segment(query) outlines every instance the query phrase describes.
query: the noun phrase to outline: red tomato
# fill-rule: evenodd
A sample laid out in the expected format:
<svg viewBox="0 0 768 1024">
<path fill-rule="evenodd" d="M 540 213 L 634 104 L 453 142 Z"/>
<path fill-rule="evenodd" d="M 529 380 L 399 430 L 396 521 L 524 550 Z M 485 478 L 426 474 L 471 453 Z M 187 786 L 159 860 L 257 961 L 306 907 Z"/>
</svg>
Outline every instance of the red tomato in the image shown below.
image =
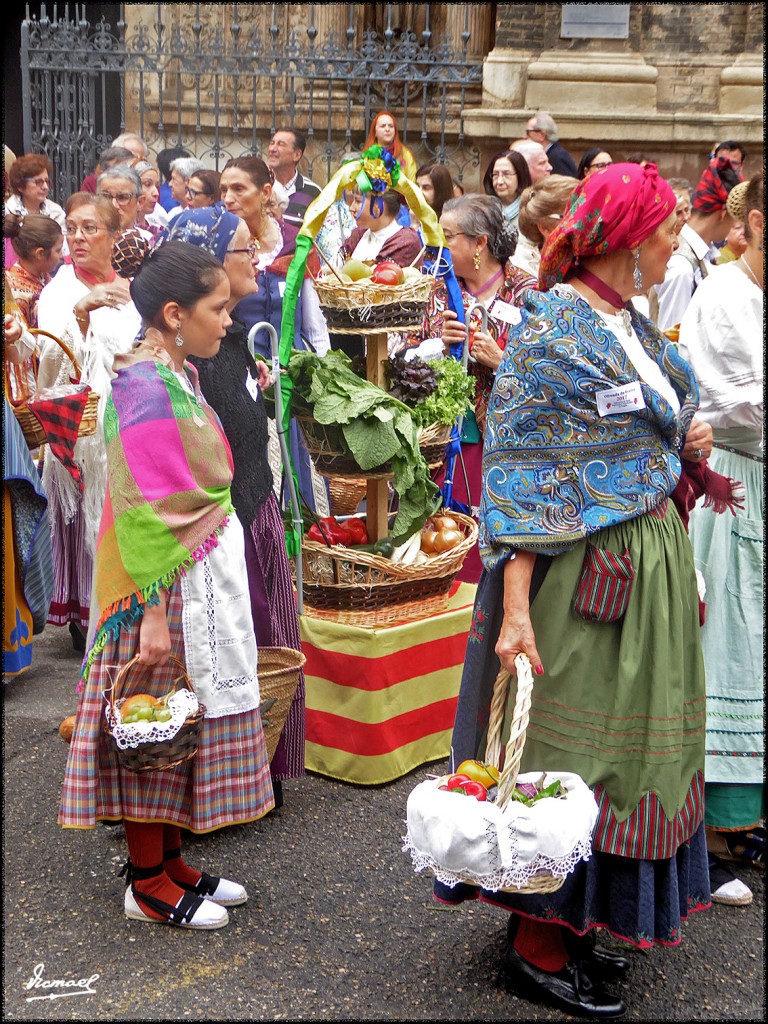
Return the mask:
<svg viewBox="0 0 768 1024">
<path fill-rule="evenodd" d="M 463 784 L 462 788 L 466 795 L 475 797 L 479 801 L 487 801 L 487 789 L 480 783 L 471 780 Z"/>
<path fill-rule="evenodd" d="M 461 774 L 454 774 L 448 778 L 446 785 L 451 790 L 457 787 L 462 787 L 467 783 L 472 781 L 467 775 Z"/>
</svg>

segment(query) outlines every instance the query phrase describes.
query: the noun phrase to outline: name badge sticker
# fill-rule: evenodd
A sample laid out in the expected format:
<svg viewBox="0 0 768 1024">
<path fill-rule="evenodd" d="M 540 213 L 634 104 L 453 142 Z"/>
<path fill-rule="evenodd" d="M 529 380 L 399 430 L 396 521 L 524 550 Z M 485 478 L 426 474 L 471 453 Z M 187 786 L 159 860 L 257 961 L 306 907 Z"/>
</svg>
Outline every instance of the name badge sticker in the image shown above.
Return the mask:
<svg viewBox="0 0 768 1024">
<path fill-rule="evenodd" d="M 522 317 L 519 309 L 514 305 L 500 299 L 496 299 L 490 309 L 488 314 L 496 319 L 500 320 L 511 325 L 516 325 L 522 322 Z"/>
<path fill-rule="evenodd" d="M 640 383 L 636 381 L 625 385 L 605 389 L 596 393 L 598 412 L 600 416 L 619 415 L 644 409 L 646 405 L 643 397 Z"/>
<path fill-rule="evenodd" d="M 250 372 L 247 372 L 246 377 L 246 387 L 249 393 L 254 400 L 258 400 L 259 390 L 259 386 L 257 381 L 251 376 Z"/>
</svg>

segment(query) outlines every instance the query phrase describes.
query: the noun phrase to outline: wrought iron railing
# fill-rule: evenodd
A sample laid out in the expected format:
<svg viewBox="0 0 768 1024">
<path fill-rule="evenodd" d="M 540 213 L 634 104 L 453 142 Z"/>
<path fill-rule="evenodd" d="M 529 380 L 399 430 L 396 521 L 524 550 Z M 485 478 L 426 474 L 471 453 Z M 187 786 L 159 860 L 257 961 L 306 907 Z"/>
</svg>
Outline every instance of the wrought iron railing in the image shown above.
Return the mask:
<svg viewBox="0 0 768 1024">
<path fill-rule="evenodd" d="M 42 5 L 40 17 L 26 19 L 21 29 L 25 151 L 44 151 L 54 163 L 54 199 L 70 194 L 95 164 L 98 153 L 125 129 L 140 133 L 154 152 L 178 144 L 218 168 L 231 156 L 249 152 L 261 154 L 275 128 L 296 126 L 307 134 L 307 172 L 321 184 L 332 175 L 345 152 L 362 148 L 372 116 L 384 108 L 395 114 L 401 136 L 422 163 L 433 159 L 447 164 L 458 181 L 468 166 L 477 167 L 480 155 L 464 136 L 462 110 L 481 101 L 482 59 L 492 44 L 494 4 L 308 4 L 151 4 L 111 5 L 98 23 L 87 22 L 83 5 Z"/>
</svg>

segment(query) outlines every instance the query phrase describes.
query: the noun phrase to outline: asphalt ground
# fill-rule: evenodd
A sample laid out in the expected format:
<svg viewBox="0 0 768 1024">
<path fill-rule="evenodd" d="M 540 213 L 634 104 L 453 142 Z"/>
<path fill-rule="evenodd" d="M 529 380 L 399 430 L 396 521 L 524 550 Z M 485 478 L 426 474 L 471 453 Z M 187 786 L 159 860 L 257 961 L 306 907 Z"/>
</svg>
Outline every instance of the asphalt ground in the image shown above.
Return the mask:
<svg viewBox="0 0 768 1024">
<path fill-rule="evenodd" d="M 33 669 L 6 684 L 3 695 L 3 983 L 3 1020 L 226 1020 L 555 1021 L 573 1018 L 507 994 L 499 978 L 507 924 L 505 912 L 476 903 L 450 910 L 432 900 L 430 878 L 416 874 L 401 849 L 407 796 L 414 785 L 446 763 L 431 764 L 385 786 L 359 787 L 313 775 L 284 784 L 286 806 L 259 822 L 185 840 L 185 855 L 192 865 L 245 882 L 251 897 L 246 905 L 230 910 L 230 925 L 219 931 L 201 933 L 125 920 L 122 909 L 123 881 L 116 876 L 127 852 L 118 830 L 100 825 L 95 831 L 64 831 L 55 821 L 67 750 L 57 731 L 60 719 L 74 711 L 78 660 L 66 631 L 50 627 L 36 640 Z M 680 947 L 631 952 L 629 978 L 614 986 L 628 1005 L 627 1021 L 763 1021 L 765 1017 L 764 948 L 764 871 L 747 866 L 738 872 L 754 891 L 754 902 L 744 909 L 716 906 L 689 918 Z"/>
</svg>

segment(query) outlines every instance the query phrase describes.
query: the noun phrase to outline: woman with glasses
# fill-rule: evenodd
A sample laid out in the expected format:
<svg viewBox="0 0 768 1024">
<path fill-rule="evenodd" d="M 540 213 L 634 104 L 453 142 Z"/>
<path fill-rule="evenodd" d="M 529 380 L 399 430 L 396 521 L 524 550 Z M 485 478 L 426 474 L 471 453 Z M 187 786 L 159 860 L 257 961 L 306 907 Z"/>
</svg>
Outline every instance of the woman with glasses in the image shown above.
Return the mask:
<svg viewBox="0 0 768 1024">
<path fill-rule="evenodd" d="M 53 625 L 69 625 L 75 647 L 82 651 L 89 620 L 93 552 L 105 494 L 105 453 L 101 423 L 109 390 L 114 357 L 129 350 L 140 329 L 140 317 L 130 298 L 128 281 L 116 274 L 111 262 L 113 246 L 120 233 L 120 215 L 114 202 L 104 196 L 80 192 L 71 196 L 67 202 L 64 229 L 73 263 L 61 267 L 54 278 L 42 290 L 38 305 L 38 326 L 60 338 L 73 353 L 81 369 L 81 380 L 99 395 L 98 427 L 95 434 L 76 440 L 73 457 L 81 476 L 83 490 L 61 462 L 51 455 L 44 460 L 43 481 L 49 501 L 54 560 L 55 587 L 48 620 Z M 75 369 L 61 346 L 48 339 L 44 345 L 38 372 L 38 388 L 68 383 Z"/>
<path fill-rule="evenodd" d="M 462 456 L 467 478 L 457 464 L 453 481 L 453 494 L 456 501 L 469 507 L 470 514 L 477 515 L 480 500 L 482 445 L 486 412 L 497 369 L 501 362 L 510 332 L 519 319 L 517 307 L 524 291 L 536 284 L 536 280 L 512 265 L 511 258 L 515 251 L 516 233 L 504 216 L 500 199 L 495 196 L 470 194 L 445 202 L 440 221 L 451 255 L 466 312 L 479 304 L 488 311 L 487 330 L 483 330 L 480 310 L 474 309 L 466 326 L 459 322 L 455 312 L 448 307 L 445 291 L 441 288 L 431 298 L 420 331 L 405 338 L 410 347 L 429 339 L 441 338 L 447 355 L 453 346 L 463 346 L 469 329 L 469 372 L 475 379 L 474 412 L 467 415 L 462 436 Z M 466 556 L 458 579 L 476 584 L 482 571 L 479 551 L 476 545 Z M 442 486 L 443 470 L 436 480 Z"/>
<path fill-rule="evenodd" d="M 521 192 L 532 183 L 527 162 L 523 155 L 513 150 L 506 150 L 496 153 L 490 160 L 483 179 L 483 187 L 486 195 L 496 196 L 501 202 L 504 216 L 512 228 L 516 227 L 519 213 L 519 204 Z"/>
<path fill-rule="evenodd" d="M 268 457 L 268 419 L 261 391 L 272 382 L 266 363 L 252 358 L 248 349 L 246 327 L 235 311 L 239 302 L 258 291 L 252 260 L 255 251 L 246 222 L 219 203 L 210 208 L 184 211 L 175 219 L 167 234 L 168 240 L 179 240 L 201 247 L 222 261 L 231 288 L 227 308 L 232 319 L 217 354 L 210 358 L 189 357 L 197 370 L 203 396 L 219 416 L 231 448 L 234 467 L 232 499 L 243 527 L 252 616 L 258 646 L 301 648 L 300 633 L 280 507 L 273 488 L 273 477 Z M 276 806 L 282 805 L 282 780 L 301 777 L 304 773 L 305 710 L 303 672 L 287 720 L 270 766 Z"/>
<path fill-rule="evenodd" d="M 30 213 L 37 213 L 50 217 L 63 227 L 65 216 L 63 208 L 47 198 L 51 183 L 50 179 L 53 169 L 50 160 L 42 154 L 33 153 L 18 157 L 10 167 L 8 177 L 11 194 L 6 203 L 6 213 L 13 213 L 19 215 Z"/>
<path fill-rule="evenodd" d="M 191 176 L 185 187 L 185 195 L 189 209 L 197 209 L 213 206 L 220 201 L 220 175 L 217 171 L 205 169 L 197 172 Z"/>
<path fill-rule="evenodd" d="M 604 168 L 610 166 L 613 162 L 609 153 L 599 147 L 592 147 L 584 153 L 578 166 L 577 173 L 578 180 L 582 180 L 591 174 Z"/>
<path fill-rule="evenodd" d="M 154 239 L 151 231 L 139 227 L 137 222 L 139 214 L 139 197 L 144 194 L 140 176 L 133 167 L 126 165 L 117 165 L 101 173 L 97 180 L 97 195 L 104 197 L 113 203 L 119 215 L 120 232 L 123 236 L 130 231 L 138 231 L 147 243 L 151 244 Z"/>
</svg>

